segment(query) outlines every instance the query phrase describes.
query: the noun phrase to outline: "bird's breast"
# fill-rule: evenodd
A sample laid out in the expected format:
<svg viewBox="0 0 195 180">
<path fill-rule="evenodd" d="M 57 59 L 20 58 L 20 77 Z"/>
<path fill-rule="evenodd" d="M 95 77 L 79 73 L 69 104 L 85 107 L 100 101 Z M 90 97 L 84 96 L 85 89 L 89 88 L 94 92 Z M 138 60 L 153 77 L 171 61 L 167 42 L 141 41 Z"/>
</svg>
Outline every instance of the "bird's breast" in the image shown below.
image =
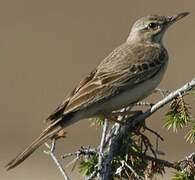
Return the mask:
<svg viewBox="0 0 195 180">
<path fill-rule="evenodd" d="M 104 102 L 105 103 L 98 104 L 96 111 L 100 110 L 100 112 L 103 111 L 106 113 L 113 111 L 137 102 L 140 101 L 152 93 L 153 91 L 158 85 L 162 79 L 166 70 L 168 61 L 162 67 L 158 73 L 153 77 L 148 80 L 145 81 L 134 86 L 135 87 L 128 88 L 124 91 Z"/>
</svg>

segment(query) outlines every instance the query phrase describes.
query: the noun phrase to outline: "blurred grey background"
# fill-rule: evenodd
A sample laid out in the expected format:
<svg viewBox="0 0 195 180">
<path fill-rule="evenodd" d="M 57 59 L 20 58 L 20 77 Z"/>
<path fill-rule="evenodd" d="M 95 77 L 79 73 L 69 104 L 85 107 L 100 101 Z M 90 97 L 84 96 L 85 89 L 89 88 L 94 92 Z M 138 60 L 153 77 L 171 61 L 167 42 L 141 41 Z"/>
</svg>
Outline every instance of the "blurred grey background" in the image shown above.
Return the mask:
<svg viewBox="0 0 195 180">
<path fill-rule="evenodd" d="M 191 15 L 183 19 L 168 30 L 164 39 L 164 43 L 169 52 L 170 60 L 169 66 L 165 77 L 159 87 L 161 88 L 173 90 L 181 86 L 187 81 L 191 80 L 194 75 L 195 61 L 194 55 L 195 29 L 194 18 L 195 0 L 181 1 L 172 1 L 168 0 L 160 1 L 153 0 L 147 1 L 136 1 L 124 0 L 120 1 L 106 0 L 85 0 L 81 1 L 53 0 L 16 0 L 0 0 L 0 94 L 0 112 L 1 116 L 0 125 L 0 140 L 1 144 L 0 153 L 0 179 L 4 180 L 59 179 L 63 179 L 59 171 L 49 156 L 43 155 L 44 146 L 37 151 L 19 167 L 7 173 L 3 166 L 21 151 L 36 137 L 37 137 L 44 126 L 43 121 L 56 107 L 63 99 L 68 92 L 79 82 L 82 77 L 86 75 L 111 51 L 126 40 L 132 25 L 137 19 L 148 14 L 171 15 L 185 11 L 191 12 Z M 194 150 L 194 146 L 186 143 L 183 137 L 186 131 L 181 131 L 176 135 L 162 128 L 164 115 L 168 106 L 167 106 L 154 115 L 148 122 L 148 126 L 161 133 L 165 140 L 159 144 L 160 150 L 166 152 L 166 156 L 159 157 L 172 161 L 178 160 L 183 158 Z M 66 129 L 68 132 L 67 138 L 58 142 L 56 153 L 58 155 L 74 151 L 85 145 L 96 146 L 100 141 L 101 129 L 91 128 L 88 120 L 84 120 Z M 82 178 L 75 169 L 72 173 L 70 168 L 66 168 L 72 180 L 78 180 Z M 172 171 L 171 169 L 165 176 L 158 179 L 169 179 Z M 187 98 L 188 102 L 192 104 L 192 112 L 194 111 L 195 105 L 191 99 Z M 151 100 L 156 103 L 161 97 L 159 96 L 154 96 Z M 65 166 L 72 158 L 61 161 Z M 152 141 L 155 142 L 154 136 Z"/>
</svg>

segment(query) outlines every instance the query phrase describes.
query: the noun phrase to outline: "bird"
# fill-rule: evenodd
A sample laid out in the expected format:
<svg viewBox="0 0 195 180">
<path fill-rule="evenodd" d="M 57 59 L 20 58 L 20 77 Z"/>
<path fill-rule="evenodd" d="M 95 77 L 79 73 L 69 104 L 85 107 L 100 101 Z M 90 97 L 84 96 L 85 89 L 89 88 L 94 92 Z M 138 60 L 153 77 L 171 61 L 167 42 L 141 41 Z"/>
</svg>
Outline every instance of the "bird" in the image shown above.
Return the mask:
<svg viewBox="0 0 195 180">
<path fill-rule="evenodd" d="M 189 12 L 184 12 L 171 16 L 149 15 L 138 19 L 133 25 L 126 41 L 115 49 L 105 58 L 100 63 L 89 75 L 84 78 L 55 110 L 46 120 L 47 126 L 42 132 L 36 140 L 21 153 L 6 165 L 7 171 L 19 165 L 35 151 L 39 147 L 50 139 L 54 137 L 68 126 L 82 119 L 94 117 L 109 117 L 113 111 L 118 110 L 129 105 L 132 105 L 150 95 L 162 80 L 168 65 L 168 53 L 163 43 L 163 37 L 167 29 L 176 22 L 189 14 Z"/>
</svg>

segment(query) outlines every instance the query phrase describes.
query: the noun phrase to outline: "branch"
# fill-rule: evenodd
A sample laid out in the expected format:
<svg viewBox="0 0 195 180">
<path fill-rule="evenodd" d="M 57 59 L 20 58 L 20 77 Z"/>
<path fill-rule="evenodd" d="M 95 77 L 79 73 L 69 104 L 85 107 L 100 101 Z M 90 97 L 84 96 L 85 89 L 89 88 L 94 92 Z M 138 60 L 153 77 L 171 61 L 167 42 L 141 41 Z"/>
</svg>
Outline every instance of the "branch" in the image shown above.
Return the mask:
<svg viewBox="0 0 195 180">
<path fill-rule="evenodd" d="M 142 180 L 142 179 L 130 165 L 126 163 L 127 162 L 123 160 L 124 161 L 120 161 L 125 164 L 124 165 L 130 169 L 134 175 L 136 179 L 141 180 Z"/>
<path fill-rule="evenodd" d="M 181 169 L 183 173 L 184 172 L 187 172 L 195 175 L 195 152 L 192 153 L 185 158 L 186 159 L 181 160 L 176 163 L 175 163 L 177 167 Z"/>
<path fill-rule="evenodd" d="M 132 135 L 134 129 L 135 130 L 136 129 L 136 125 L 143 121 L 150 116 L 159 109 L 179 95 L 184 93 L 190 90 L 194 87 L 195 87 L 195 77 L 193 80 L 187 83 L 179 89 L 171 93 L 166 97 L 157 103 L 145 112 L 139 115 L 131 117 L 129 121 L 128 119 L 127 122 L 124 127 L 112 141 L 110 148 L 110 150 L 106 159 L 106 161 L 104 171 L 104 180 L 112 180 L 113 178 L 113 170 L 111 162 L 113 158 L 113 157 L 117 156 L 119 152 L 120 146 L 121 141 L 125 136 Z"/>
<path fill-rule="evenodd" d="M 44 151 L 44 153 L 51 156 L 57 166 L 61 172 L 65 180 L 70 180 L 70 179 L 66 173 L 64 169 L 59 161 L 56 157 L 55 153 L 54 153 L 56 141 L 55 137 L 52 142 L 52 146 L 50 150 L 48 151 Z M 49 145 L 47 144 L 46 145 L 49 149 Z"/>
<path fill-rule="evenodd" d="M 169 168 L 172 168 L 178 171 L 186 172 L 190 173 L 194 173 L 195 167 L 195 152 L 192 153 L 185 158 L 185 159 L 177 161 L 177 162 L 172 163 L 168 161 L 156 158 L 146 155 L 141 155 L 143 158 L 153 161 L 157 162 L 164 165 L 165 166 Z"/>
<path fill-rule="evenodd" d="M 175 165 L 175 164 L 168 161 L 157 158 L 151 156 L 145 155 L 141 155 L 142 157 L 152 161 L 154 161 L 164 165 L 165 166 L 169 168 L 174 168 L 172 169 L 180 170 L 180 168 L 176 166 Z"/>
<path fill-rule="evenodd" d="M 161 141 L 164 141 L 163 137 L 158 133 L 153 130 L 149 128 L 145 125 L 144 124 L 144 129 L 149 131 L 155 135 L 156 135 L 156 137 L 160 138 Z"/>
<path fill-rule="evenodd" d="M 121 125 L 119 123 L 115 123 L 110 130 L 107 135 L 105 141 L 105 147 L 107 146 L 113 136 L 117 135 L 120 129 Z M 132 107 L 133 106 L 128 106 L 128 107 L 121 109 L 120 112 L 125 112 L 130 111 L 130 110 Z M 124 121 L 126 117 L 127 116 L 123 116 L 119 115 L 117 118 L 118 121 Z"/>
<path fill-rule="evenodd" d="M 154 104 L 149 102 L 145 102 L 139 101 L 141 102 L 138 102 L 134 105 L 139 106 L 148 106 L 152 107 Z"/>
<path fill-rule="evenodd" d="M 135 175 L 133 176 L 137 179 L 135 180 L 142 180 L 142 179 L 130 165 L 128 164 L 126 164 L 128 163 L 124 160 L 119 161 L 121 162 L 121 166 L 117 169 L 115 174 L 121 174 L 122 170 L 125 169 L 126 166 L 129 170 L 130 168 L 130 171 Z"/>
<path fill-rule="evenodd" d="M 61 156 L 63 159 L 67 157 L 73 156 L 74 155 L 78 156 L 85 155 L 95 155 L 99 153 L 99 151 L 95 149 L 93 149 L 89 147 L 81 147 L 81 149 L 75 152 L 71 153 L 67 153 Z"/>
<path fill-rule="evenodd" d="M 105 120 L 103 129 L 101 142 L 100 145 L 99 157 L 98 162 L 98 166 L 97 164 L 98 168 L 98 173 L 97 175 L 100 180 L 102 179 L 102 172 L 101 174 L 102 169 L 103 157 L 105 145 L 106 136 L 109 124 L 109 122 L 106 118 Z"/>
</svg>

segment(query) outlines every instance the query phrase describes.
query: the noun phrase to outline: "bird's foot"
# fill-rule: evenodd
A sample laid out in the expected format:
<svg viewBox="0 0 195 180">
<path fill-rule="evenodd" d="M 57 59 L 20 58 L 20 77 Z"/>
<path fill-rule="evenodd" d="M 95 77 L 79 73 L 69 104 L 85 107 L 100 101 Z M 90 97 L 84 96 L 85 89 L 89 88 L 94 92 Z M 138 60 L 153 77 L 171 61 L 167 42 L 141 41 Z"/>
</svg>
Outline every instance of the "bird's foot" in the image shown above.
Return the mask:
<svg viewBox="0 0 195 180">
<path fill-rule="evenodd" d="M 125 123 L 117 119 L 114 115 L 110 114 L 108 115 L 103 116 L 107 119 L 119 124 L 122 126 L 124 126 Z"/>
<path fill-rule="evenodd" d="M 55 137 L 56 140 L 61 138 L 65 138 L 67 133 L 64 129 L 58 132 L 58 133 Z"/>
</svg>

